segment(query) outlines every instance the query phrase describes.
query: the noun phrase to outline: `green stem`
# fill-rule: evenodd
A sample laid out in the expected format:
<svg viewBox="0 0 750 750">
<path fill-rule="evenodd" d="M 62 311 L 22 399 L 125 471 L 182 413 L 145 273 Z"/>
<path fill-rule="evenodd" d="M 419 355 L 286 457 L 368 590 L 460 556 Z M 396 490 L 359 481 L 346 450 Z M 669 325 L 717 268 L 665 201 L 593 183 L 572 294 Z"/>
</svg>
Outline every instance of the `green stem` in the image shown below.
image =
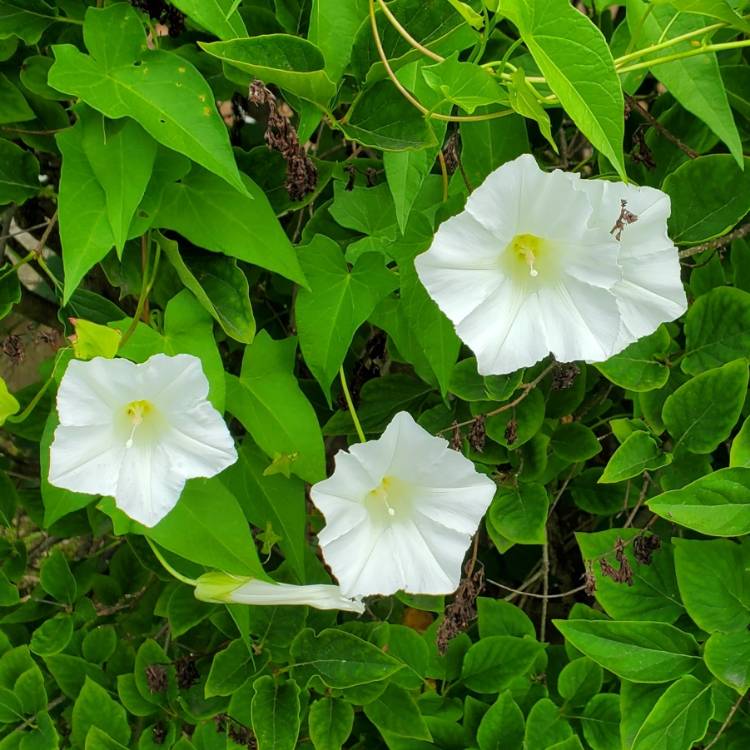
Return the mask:
<svg viewBox="0 0 750 750">
<path fill-rule="evenodd" d="M 149 262 L 148 247 L 150 243 L 150 237 L 143 236 L 142 241 L 142 249 L 143 253 L 142 258 L 142 285 L 137 306 L 130 325 L 121 338 L 118 349 L 122 349 L 127 342 L 136 330 L 155 280 L 158 269 L 160 257 L 160 247 L 157 243 L 152 273 L 149 279 Z"/>
<path fill-rule="evenodd" d="M 31 251 L 19 261 L 12 265 L 11 265 L 0 274 L 0 281 L 1 281 L 19 268 L 31 261 L 35 257 L 35 252 Z"/>
<path fill-rule="evenodd" d="M 345 376 L 343 365 L 340 368 L 340 379 L 347 406 L 359 438 L 362 443 L 366 442 L 366 438 L 354 406 Z"/>
<path fill-rule="evenodd" d="M 646 68 L 650 68 L 657 65 L 675 61 L 710 52 L 721 51 L 746 47 L 750 45 L 750 39 L 731 42 L 705 45 L 698 48 L 681 53 L 665 56 L 626 67 L 620 68 L 617 72 L 621 74 Z"/>
<path fill-rule="evenodd" d="M 198 582 L 183 575 L 174 569 L 166 560 L 151 539 L 146 536 L 145 538 L 156 558 L 168 573 L 178 580 L 186 584 L 194 587 L 198 585 Z"/>
<path fill-rule="evenodd" d="M 615 59 L 615 67 L 633 59 L 637 59 L 653 52 L 659 51 L 670 47 L 698 36 L 704 35 L 717 30 L 727 25 L 719 22 L 672 38 L 656 44 L 623 55 Z"/>
<path fill-rule="evenodd" d="M 49 377 L 23 411 L 18 414 L 6 418 L 6 422 L 19 423 L 24 421 L 33 411 L 41 400 L 51 384 L 54 380 L 55 373 L 63 353 L 67 351 L 70 347 L 65 347 L 58 350 L 53 368 Z"/>
</svg>

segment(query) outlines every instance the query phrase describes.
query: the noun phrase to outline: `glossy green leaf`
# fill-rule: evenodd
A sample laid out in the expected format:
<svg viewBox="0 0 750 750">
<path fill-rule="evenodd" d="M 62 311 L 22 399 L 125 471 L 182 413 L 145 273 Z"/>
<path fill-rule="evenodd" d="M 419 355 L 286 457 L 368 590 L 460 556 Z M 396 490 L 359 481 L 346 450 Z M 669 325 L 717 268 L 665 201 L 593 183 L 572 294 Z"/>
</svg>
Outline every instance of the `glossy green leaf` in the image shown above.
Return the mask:
<svg viewBox="0 0 750 750">
<path fill-rule="evenodd" d="M 462 670 L 462 680 L 469 689 L 482 693 L 495 693 L 507 687 L 513 679 L 527 674 L 531 669 L 536 659 L 543 650 L 543 645 L 532 639 L 509 636 L 490 636 L 480 640 L 469 649 L 464 660 Z"/>
<path fill-rule="evenodd" d="M 559 708 L 548 698 L 541 698 L 531 708 L 527 717 L 524 739 L 524 748 L 538 747 L 543 748 L 549 748 L 567 740 L 573 733 L 569 723 L 563 717 Z"/>
<path fill-rule="evenodd" d="M 207 698 L 215 696 L 223 696 L 230 695 L 242 685 L 251 671 L 250 665 L 252 661 L 252 656 L 247 646 L 240 638 L 231 642 L 228 646 L 217 653 L 213 658 L 205 687 L 205 694 Z"/>
<path fill-rule="evenodd" d="M 655 439 L 648 433 L 644 431 L 634 431 L 626 439 L 616 450 L 609 460 L 598 482 L 603 483 L 617 483 L 640 475 L 647 470 L 657 470 L 671 463 L 671 455 L 663 453 Z"/>
<path fill-rule="evenodd" d="M 343 4 L 335 0 L 313 0 L 308 33 L 308 39 L 319 48 L 325 59 L 325 71 L 331 81 L 337 82 L 348 65 L 356 32 L 367 15 L 368 9 L 366 0 L 355 0 Z"/>
<path fill-rule="evenodd" d="M 747 555 L 739 545 L 725 539 L 699 540 L 673 538 L 672 543 L 675 549 L 675 568 L 681 596 L 688 614 L 706 632 L 743 630 L 750 624 L 750 574 L 745 569 Z"/>
<path fill-rule="evenodd" d="M 507 96 L 495 78 L 486 70 L 475 63 L 458 61 L 458 53 L 455 53 L 438 64 L 423 67 L 421 72 L 428 85 L 444 99 L 458 106 L 470 114 L 474 112 L 477 107 L 507 100 Z"/>
<path fill-rule="evenodd" d="M 0 38 L 5 38 L 11 35 L 16 35 L 28 44 L 32 45 L 37 43 L 45 29 L 53 22 L 58 14 L 56 8 L 41 0 L 5 0 L 0 7 Z"/>
<path fill-rule="evenodd" d="M 75 578 L 72 573 L 68 562 L 61 550 L 56 549 L 43 562 L 40 573 L 40 582 L 43 589 L 51 596 L 58 601 L 71 605 L 75 602 L 77 595 L 77 586 Z"/>
<path fill-rule="evenodd" d="M 308 40 L 285 34 L 269 34 L 222 42 L 200 43 L 201 48 L 211 55 L 248 74 L 248 82 L 257 78 L 267 84 L 272 83 L 294 95 L 325 107 L 335 92 L 335 86 L 325 71 L 325 61 L 320 50 Z"/>
<path fill-rule="evenodd" d="M 296 320 L 301 350 L 306 362 L 330 402 L 330 386 L 344 360 L 356 331 L 368 318 L 379 301 L 398 286 L 398 277 L 384 266 L 382 254 L 371 253 L 361 256 L 350 270 L 339 245 L 325 236 L 317 236 L 301 252 L 300 261 L 310 286 L 310 290 L 300 289 L 296 299 Z"/>
<path fill-rule="evenodd" d="M 516 486 L 501 486 L 495 496 L 489 509 L 489 517 L 495 529 L 512 543 L 527 544 L 544 544 L 546 540 L 546 527 L 549 499 L 545 488 L 540 484 L 520 483 Z"/>
<path fill-rule="evenodd" d="M 364 712 L 367 717 L 385 737 L 393 736 L 428 741 L 432 739 L 430 732 L 412 695 L 404 689 L 393 684 L 389 684 L 381 695 L 364 706 Z"/>
<path fill-rule="evenodd" d="M 643 392 L 659 389 L 666 383 L 669 376 L 669 368 L 662 362 L 669 348 L 671 340 L 668 332 L 664 326 L 660 326 L 654 333 L 635 342 L 613 357 L 603 362 L 594 365 L 606 378 L 617 385 L 632 391 Z"/>
<path fill-rule="evenodd" d="M 506 690 L 501 693 L 482 718 L 477 731 L 477 741 L 480 750 L 495 750 L 502 747 L 521 747 L 524 734 L 524 715 L 514 700 L 510 691 Z"/>
<path fill-rule="evenodd" d="M 741 359 L 699 374 L 681 386 L 666 399 L 662 412 L 663 421 L 674 441 L 674 452 L 683 451 L 700 454 L 709 453 L 728 437 L 738 419 L 745 400 L 748 384 L 748 360 Z"/>
<path fill-rule="evenodd" d="M 2 425 L 8 417 L 13 415 L 20 409 L 20 405 L 18 401 L 10 392 L 4 379 L 0 378 L 0 425 Z"/>
<path fill-rule="evenodd" d="M 652 73 L 669 91 L 684 108 L 705 122 L 711 129 L 727 146 L 738 164 L 742 162 L 742 148 L 723 85 L 715 52 L 707 52 L 699 56 L 687 57 L 651 66 Z M 678 13 L 670 7 L 655 5 L 651 8 L 642 0 L 626 0 L 627 20 L 632 34 L 638 34 L 639 44 L 645 46 L 652 45 L 690 33 L 706 26 L 706 19 L 691 13 Z M 684 41 L 669 47 L 669 55 L 658 54 L 655 59 L 664 56 L 678 55 L 693 49 L 692 41 L 689 37 Z M 706 192 L 707 199 L 711 192 Z"/>
<path fill-rule="evenodd" d="M 118 742 L 124 745 L 128 744 L 131 734 L 127 719 L 127 715 L 123 707 L 111 698 L 105 689 L 87 677 L 74 705 L 72 715 L 72 739 L 79 747 L 83 747 L 86 735 L 92 726 L 96 726 Z"/>
<path fill-rule="evenodd" d="M 669 222 L 670 236 L 675 242 L 685 244 L 697 244 L 725 234 L 735 226 L 750 209 L 750 158 L 738 165 L 733 158 L 725 154 L 712 154 L 687 161 L 670 174 L 664 181 L 663 188 L 670 196 L 672 203 L 672 211 Z"/>
<path fill-rule="evenodd" d="M 612 55 L 602 34 L 591 21 L 568 4 L 554 0 L 532 0 L 528 2 L 512 0 L 503 4 L 503 10 L 518 28 L 520 35 L 546 79 L 550 87 L 578 127 L 612 164 L 621 176 L 625 175 L 622 150 L 623 132 L 623 98 Z"/>
<path fill-rule="evenodd" d="M 0 139 L 0 205 L 11 203 L 22 203 L 27 199 L 35 195 L 39 190 L 39 164 L 32 153 L 24 150 L 8 140 Z"/>
<path fill-rule="evenodd" d="M 28 121 L 34 119 L 35 115 L 33 111 L 29 106 L 24 96 L 15 84 L 2 73 L 0 73 L 0 124 L 3 124 Z"/>
<path fill-rule="evenodd" d="M 537 123 L 542 134 L 557 154 L 558 147 L 552 136 L 550 118 L 540 102 L 538 95 L 527 80 L 523 68 L 516 68 L 511 75 L 510 85 L 508 89 L 508 96 L 511 107 L 522 116 L 532 119 Z"/>
<path fill-rule="evenodd" d="M 316 415 L 292 373 L 296 343 L 294 339 L 275 341 L 263 330 L 256 337 L 253 343 L 245 349 L 241 373 L 239 378 L 227 374 L 227 407 L 242 423 L 262 450 L 271 458 L 278 454 L 298 454 L 291 466 L 292 473 L 312 483 L 325 477 L 323 442 Z"/>
<path fill-rule="evenodd" d="M 666 690 L 658 700 L 640 728 L 633 741 L 632 750 L 683 750 L 690 747 L 705 736 L 714 709 L 711 694 L 711 686 L 704 684 L 691 675 L 684 675 Z"/>
<path fill-rule="evenodd" d="M 304 285 L 305 281 L 294 250 L 261 189 L 247 177 L 243 175 L 246 194 L 240 192 L 207 171 L 195 167 L 178 183 L 169 184 L 164 191 L 160 208 L 154 220 L 156 226 L 177 231 L 197 246 L 233 257 L 275 272 Z"/>
<path fill-rule="evenodd" d="M 706 665 L 715 677 L 741 694 L 745 694 L 750 687 L 750 633 L 744 631 L 730 633 L 713 633 L 705 643 L 704 658 Z"/>
<path fill-rule="evenodd" d="M 132 117 L 159 142 L 186 155 L 223 179 L 243 194 L 246 189 L 237 169 L 225 127 L 214 105 L 214 95 L 205 80 L 194 66 L 185 59 L 164 51 L 146 49 L 146 37 L 135 11 L 126 4 L 119 3 L 102 9 L 87 9 L 84 31 L 90 55 L 85 55 L 69 44 L 55 45 L 55 62 L 49 73 L 49 82 L 54 88 L 80 98 L 93 108 L 114 119 L 126 116 Z M 107 39 L 110 27 L 116 24 L 121 28 L 121 48 L 107 50 Z"/>
<path fill-rule="evenodd" d="M 311 739 L 315 750 L 340 750 L 352 731 L 354 716 L 354 711 L 350 704 L 340 699 L 329 697 L 323 697 L 313 702 L 310 706 L 308 716 L 308 723 Z"/>
<path fill-rule="evenodd" d="M 247 36 L 247 30 L 240 14 L 237 10 L 237 3 L 232 0 L 174 0 L 173 5 L 183 12 L 198 24 L 222 40 Z"/>
<path fill-rule="evenodd" d="M 553 620 L 554 624 L 569 642 L 584 654 L 620 677 L 635 682 L 658 683 L 671 681 L 695 669 L 700 661 L 697 644 L 693 636 L 665 623 L 636 621 L 580 620 Z"/>
</svg>

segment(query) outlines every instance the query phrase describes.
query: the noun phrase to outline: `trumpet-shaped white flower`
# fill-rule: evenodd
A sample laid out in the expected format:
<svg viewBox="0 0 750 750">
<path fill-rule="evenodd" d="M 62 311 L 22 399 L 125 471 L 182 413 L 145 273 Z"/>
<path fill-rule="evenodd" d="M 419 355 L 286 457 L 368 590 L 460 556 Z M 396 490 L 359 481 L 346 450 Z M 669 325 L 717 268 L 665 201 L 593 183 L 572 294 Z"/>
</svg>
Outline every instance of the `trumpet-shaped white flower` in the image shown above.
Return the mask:
<svg viewBox="0 0 750 750">
<path fill-rule="evenodd" d="M 495 492 L 495 483 L 488 477 L 477 472 L 472 462 L 449 447 L 447 441 L 433 436 L 417 424 L 407 412 L 399 412 L 379 439 L 353 445 L 337 453 L 335 471 L 330 478 L 314 485 L 311 491 L 312 500 L 323 513 L 327 523 L 318 536 L 324 557 L 337 579 L 345 596 L 388 595 L 400 590 L 416 594 L 445 594 L 454 591 L 460 582 L 462 561 L 471 539 Z"/>
<path fill-rule="evenodd" d="M 138 365 L 124 359 L 95 358 L 89 361 L 71 361 L 62 379 L 57 396 L 59 421 L 50 450 L 49 482 L 56 486 L 79 492 L 112 496 L 117 506 L 132 518 L 147 526 L 154 526 L 176 505 L 187 479 L 213 476 L 236 461 L 237 455 L 233 440 L 222 417 L 207 400 L 209 386 L 198 358 L 184 354 L 173 356 L 158 354 Z"/>
<path fill-rule="evenodd" d="M 455 326 L 458 335 L 476 354 L 480 374 L 504 374 L 534 364 L 551 353 L 560 361 L 603 361 L 657 328 L 660 323 L 677 318 L 687 309 L 677 251 L 667 234 L 670 198 L 659 190 L 597 179 L 581 180 L 578 174 L 541 171 L 532 155 L 523 155 L 494 171 L 469 197 L 464 211 L 441 224 L 428 251 L 415 259 L 417 274 L 430 295 Z"/>
<path fill-rule="evenodd" d="M 273 583 L 251 578 L 245 578 L 224 573 L 213 572 L 202 575 L 197 581 L 195 597 L 200 600 L 217 603 L 235 603 L 253 605 L 303 605 L 323 610 L 336 609 L 360 613 L 364 612 L 364 606 L 361 600 L 344 596 L 339 586 L 321 584 L 297 585 L 282 583 Z"/>
</svg>

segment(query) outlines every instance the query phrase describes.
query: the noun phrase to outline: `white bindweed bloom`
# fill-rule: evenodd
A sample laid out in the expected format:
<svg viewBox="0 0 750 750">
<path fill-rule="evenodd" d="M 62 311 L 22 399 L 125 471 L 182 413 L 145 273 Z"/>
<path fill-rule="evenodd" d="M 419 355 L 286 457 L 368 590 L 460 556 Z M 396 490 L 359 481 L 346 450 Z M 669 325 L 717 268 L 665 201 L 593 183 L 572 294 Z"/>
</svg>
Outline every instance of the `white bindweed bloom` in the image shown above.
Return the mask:
<svg viewBox="0 0 750 750">
<path fill-rule="evenodd" d="M 324 515 L 327 523 L 318 536 L 324 557 L 338 581 L 345 596 L 388 595 L 400 590 L 416 594 L 445 594 L 453 592 L 460 582 L 462 562 L 471 539 L 495 492 L 496 485 L 490 478 L 477 472 L 473 463 L 458 452 L 450 449 L 446 440 L 433 436 L 417 424 L 407 412 L 400 412 L 393 419 L 379 439 L 353 445 L 337 453 L 335 471 L 331 477 L 314 485 L 311 490 L 312 500 Z"/>
<path fill-rule="evenodd" d="M 123 359 L 95 358 L 89 361 L 71 361 L 61 381 L 57 396 L 59 421 L 50 450 L 49 482 L 56 486 L 79 492 L 114 497 L 116 505 L 133 519 L 147 526 L 154 526 L 176 505 L 187 479 L 213 476 L 235 462 L 237 455 L 233 440 L 222 417 L 207 400 L 209 387 L 199 359 L 186 353 L 173 356 L 157 354 L 141 365 Z"/>
<path fill-rule="evenodd" d="M 339 586 L 322 584 L 298 585 L 268 582 L 257 579 L 235 576 L 224 573 L 213 572 L 202 575 L 198 580 L 195 590 L 195 597 L 199 600 L 216 603 L 233 603 L 253 605 L 303 605 L 323 610 L 336 609 L 360 613 L 364 612 L 364 605 L 361 600 L 344 596 Z"/>
<path fill-rule="evenodd" d="M 653 332 L 660 323 L 677 318 L 687 309 L 677 250 L 666 233 L 671 201 L 661 190 L 596 179 L 583 180 L 576 174 L 559 171 L 544 173 L 531 155 L 523 155 L 495 170 L 468 198 L 465 210 L 441 224 L 429 249 L 414 260 L 418 276 L 430 295 L 455 326 L 458 336 L 475 352 L 480 375 L 507 373 L 538 362 L 551 352 L 559 361 L 604 361 L 639 338 Z"/>
</svg>

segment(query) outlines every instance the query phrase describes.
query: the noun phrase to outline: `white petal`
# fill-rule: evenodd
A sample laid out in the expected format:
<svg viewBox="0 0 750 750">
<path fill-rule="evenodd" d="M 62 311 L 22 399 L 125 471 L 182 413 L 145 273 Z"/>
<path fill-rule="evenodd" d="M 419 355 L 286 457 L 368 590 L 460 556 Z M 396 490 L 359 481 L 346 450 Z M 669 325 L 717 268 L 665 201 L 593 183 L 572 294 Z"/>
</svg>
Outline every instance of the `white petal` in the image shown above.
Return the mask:
<svg viewBox="0 0 750 750">
<path fill-rule="evenodd" d="M 182 412 L 172 411 L 168 417 L 169 426 L 160 441 L 169 458 L 172 471 L 186 478 L 203 477 L 212 477 L 237 461 L 235 445 L 224 420 L 208 401 L 204 401 Z"/>
<path fill-rule="evenodd" d="M 117 480 L 125 450 L 124 439 L 111 425 L 94 425 L 84 427 L 60 425 L 56 428 L 50 450 L 50 460 L 48 480 L 52 485 L 73 491 L 91 494 L 113 495 L 117 485 Z"/>
<path fill-rule="evenodd" d="M 322 584 L 296 585 L 281 583 L 271 583 L 255 579 L 251 579 L 234 590 L 225 601 L 251 605 L 301 605 L 323 610 L 336 609 L 361 613 L 365 611 L 362 601 L 344 596 L 339 586 Z"/>
<path fill-rule="evenodd" d="M 577 360 L 599 361 L 612 355 L 618 335 L 620 316 L 616 298 L 610 291 L 589 286 L 570 277 L 554 288 L 542 288 L 539 293 L 539 307 L 543 317 L 547 346 L 560 362 L 569 362 Z"/>
<path fill-rule="evenodd" d="M 132 400 L 140 398 L 137 394 L 136 364 L 124 359 L 108 359 L 97 357 L 89 361 L 72 360 L 65 371 L 57 393 L 57 408 L 61 425 L 74 426 L 103 425 L 111 423 L 115 412 Z"/>
<path fill-rule="evenodd" d="M 482 301 L 494 293 L 505 278 L 501 268 L 500 259 L 507 245 L 512 239 L 512 234 L 500 239 L 488 231 L 469 213 L 465 211 L 442 223 L 438 229 L 430 249 L 415 259 L 415 266 L 419 279 L 447 317 L 457 324 Z"/>
<path fill-rule="evenodd" d="M 201 402 L 206 400 L 209 390 L 209 385 L 203 370 L 200 359 L 192 355 L 182 354 L 171 356 L 156 353 L 138 368 L 139 389 L 142 394 L 138 398 L 152 401 L 161 412 L 177 411 L 182 412 Z"/>
<path fill-rule="evenodd" d="M 466 210 L 492 233 L 509 241 L 514 235 L 527 233 L 554 240 L 573 240 L 584 235 L 592 207 L 585 196 L 574 190 L 570 175 L 558 170 L 548 173 L 541 170 L 533 156 L 524 154 L 500 167 L 489 175 L 467 200 Z"/>
<path fill-rule="evenodd" d="M 178 501 L 186 481 L 185 477 L 171 470 L 168 454 L 158 443 L 153 445 L 145 441 L 134 441 L 133 446 L 125 451 L 118 482 L 114 495 L 116 505 L 130 517 L 146 526 L 154 526 L 171 511 Z"/>
<path fill-rule="evenodd" d="M 495 295 L 482 303 L 456 327 L 457 334 L 472 350 L 476 356 L 478 371 L 481 375 L 504 374 L 532 365 L 547 356 L 549 351 L 546 341 L 538 295 L 526 293 L 525 289 L 508 280 Z"/>
</svg>

